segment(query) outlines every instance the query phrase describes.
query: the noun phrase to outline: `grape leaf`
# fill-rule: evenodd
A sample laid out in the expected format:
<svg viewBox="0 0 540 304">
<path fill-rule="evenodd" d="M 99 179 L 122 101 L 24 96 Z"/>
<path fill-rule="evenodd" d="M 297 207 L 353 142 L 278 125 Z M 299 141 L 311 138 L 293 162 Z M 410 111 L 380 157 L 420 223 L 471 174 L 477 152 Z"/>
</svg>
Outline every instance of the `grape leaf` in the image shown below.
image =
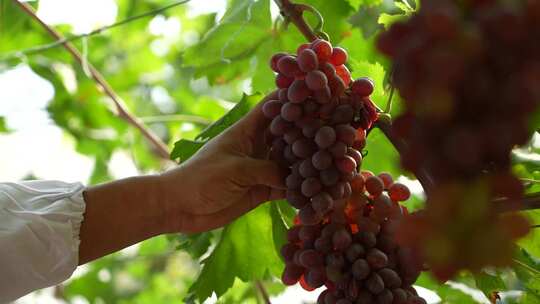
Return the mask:
<svg viewBox="0 0 540 304">
<path fill-rule="evenodd" d="M 362 170 L 369 170 L 375 173 L 388 172 L 395 176 L 400 176 L 402 172 L 399 166 L 399 155 L 395 150 L 393 146 L 379 129 L 373 129 L 368 137 L 366 150 L 368 153 L 365 157 L 362 163 Z"/>
<path fill-rule="evenodd" d="M 218 135 L 248 113 L 250 109 L 262 99 L 263 95 L 258 93 L 251 95 L 244 95 L 241 101 L 238 103 L 228 112 L 221 118 L 208 127 L 193 140 L 182 139 L 175 143 L 173 150 L 171 153 L 171 159 L 176 160 L 185 161 L 198 151 L 206 142 Z"/>
<path fill-rule="evenodd" d="M 466 294 L 460 290 L 454 288 L 447 284 L 441 284 L 436 281 L 427 273 L 423 273 L 416 282 L 415 285 L 417 285 L 431 290 L 437 293 L 437 295 L 443 299 L 442 303 L 449 304 L 473 304 L 477 303 L 470 295 Z"/>
<path fill-rule="evenodd" d="M 502 291 L 507 290 L 507 286 L 499 275 L 493 275 L 488 273 L 484 271 L 482 271 L 476 274 L 473 274 L 476 284 L 477 288 L 479 288 L 489 300 L 494 292 L 498 292 Z"/>
<path fill-rule="evenodd" d="M 245 282 L 263 279 L 270 274 L 279 275 L 284 266 L 276 250 L 272 232 L 273 228 L 270 204 L 264 204 L 225 227 L 218 243 L 211 255 L 202 262 L 204 266 L 199 276 L 190 289 L 200 301 L 204 301 L 214 293 L 219 297 L 232 287 L 236 277 Z"/>
<path fill-rule="evenodd" d="M 526 303 L 538 303 L 540 300 L 540 261 L 536 258 L 531 255 L 528 251 L 522 248 L 519 248 L 516 253 L 514 260 L 514 264 L 513 268 L 517 276 L 523 285 L 523 286 L 527 292 L 527 298 L 536 300 L 537 302 L 532 301 Z"/>
<path fill-rule="evenodd" d="M 350 5 L 356 9 L 360 8 L 362 6 L 373 6 L 381 4 L 384 1 L 380 0 L 347 0 L 350 4 Z"/>
<path fill-rule="evenodd" d="M 272 220 L 273 236 L 276 252 L 280 252 L 282 246 L 287 243 L 287 239 L 286 235 L 287 231 L 287 226 L 285 222 L 279 206 L 277 201 L 271 203 L 271 212 Z"/>
<path fill-rule="evenodd" d="M 187 235 L 185 234 L 181 234 L 177 237 L 180 243 L 177 248 L 179 250 L 183 250 L 189 253 L 194 259 L 198 259 L 205 254 L 208 250 L 211 244 L 211 242 L 214 236 L 213 232 L 207 232 L 205 233 L 200 233 Z"/>
<path fill-rule="evenodd" d="M 0 117 L 0 133 L 8 133 L 9 131 L 6 124 L 5 119 L 4 117 Z"/>
</svg>

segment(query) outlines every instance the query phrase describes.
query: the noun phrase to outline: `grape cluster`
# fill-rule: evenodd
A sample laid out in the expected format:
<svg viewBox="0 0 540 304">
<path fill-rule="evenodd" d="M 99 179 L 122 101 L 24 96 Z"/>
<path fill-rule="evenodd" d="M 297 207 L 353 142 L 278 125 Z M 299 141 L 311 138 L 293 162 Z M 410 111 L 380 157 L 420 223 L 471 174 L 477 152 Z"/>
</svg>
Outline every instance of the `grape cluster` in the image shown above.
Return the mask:
<svg viewBox="0 0 540 304">
<path fill-rule="evenodd" d="M 345 207 L 345 212 L 335 210 L 327 220 L 315 225 L 297 225 L 288 230 L 288 243 L 282 247 L 281 253 L 287 263 L 282 278 L 284 284 L 291 285 L 299 282 L 304 289 L 313 290 L 324 285 L 328 287 L 319 295 L 318 304 L 420 304 L 426 302 L 418 296 L 412 285 L 420 274 L 423 265 L 414 258 L 410 249 L 399 246 L 395 241 L 395 233 L 400 221 L 408 213 L 406 208 L 398 203 L 408 199 L 410 195 L 409 188 L 399 183 L 393 183 L 391 175 L 385 174 L 376 176 L 366 171 L 352 179 L 353 193 L 349 199 L 340 201 Z"/>
<path fill-rule="evenodd" d="M 389 57 L 393 64 L 392 82 L 404 99 L 405 111 L 394 121 L 393 131 L 407 143 L 407 149 L 402 154 L 402 166 L 414 172 L 429 171 L 438 187 L 428 199 L 426 211 L 406 231 L 415 238 L 404 236 L 423 250 L 439 279 L 449 279 L 459 268 L 478 269 L 487 265 L 502 265 L 511 261 L 512 241 L 528 232 L 525 220 L 516 217 L 509 221 L 498 217 L 488 203 L 500 197 L 520 199 L 523 192 L 521 183 L 511 172 L 511 152 L 514 147 L 526 143 L 530 137 L 529 122 L 540 101 L 540 0 L 471 0 L 463 1 L 441 0 L 423 0 L 417 13 L 404 22 L 397 22 L 379 36 L 377 44 L 380 51 Z M 445 253 L 435 249 L 442 244 L 446 247 Z M 414 230 L 423 229 L 422 234 Z"/>
<path fill-rule="evenodd" d="M 335 201 L 349 197 L 352 192 L 350 181 L 358 174 L 357 169 L 362 161 L 361 151 L 365 145 L 366 132 L 378 115 L 375 106 L 369 98 L 374 89 L 372 81 L 364 77 L 352 82 L 350 73 L 345 64 L 347 60 L 347 52 L 342 48 L 334 47 L 327 41 L 319 39 L 307 44 L 303 44 L 298 48 L 296 56 L 283 53 L 278 53 L 271 58 L 271 68 L 277 73 L 276 84 L 279 89 L 278 99 L 266 102 L 263 107 L 263 114 L 271 120 L 268 139 L 271 146 L 271 158 L 291 171 L 286 180 L 287 192 L 286 196 L 291 205 L 298 209 L 301 223 L 307 225 L 314 225 L 322 221 L 325 215 L 335 209 Z"/>
</svg>

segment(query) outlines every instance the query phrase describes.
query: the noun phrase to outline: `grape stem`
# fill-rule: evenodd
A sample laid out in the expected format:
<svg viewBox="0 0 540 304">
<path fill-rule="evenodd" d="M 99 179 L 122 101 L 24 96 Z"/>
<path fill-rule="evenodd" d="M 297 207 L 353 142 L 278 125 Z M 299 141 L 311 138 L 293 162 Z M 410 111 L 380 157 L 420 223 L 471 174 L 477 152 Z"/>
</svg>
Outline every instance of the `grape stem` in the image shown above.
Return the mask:
<svg viewBox="0 0 540 304">
<path fill-rule="evenodd" d="M 261 281 L 257 280 L 255 283 L 255 284 L 257 288 L 260 292 L 265 304 L 271 304 L 271 302 L 267 291 L 266 290 L 266 289 Z"/>
<path fill-rule="evenodd" d="M 289 0 L 274 0 L 280 9 L 282 14 L 286 19 L 294 24 L 309 42 L 317 39 L 317 36 L 310 26 L 307 24 L 302 15 L 302 9 L 296 4 Z M 498 199 L 493 202 L 495 210 L 502 213 L 515 211 L 540 209 L 540 193 L 529 194 L 519 200 L 509 199 Z M 373 127 L 379 128 L 391 143 L 399 154 L 403 154 L 408 148 L 407 143 L 396 135 L 392 128 L 392 123 L 391 119 L 380 119 L 375 123 Z M 413 173 L 421 184 L 427 196 L 432 192 L 436 184 L 436 182 L 427 168 L 423 167 Z"/>
<path fill-rule="evenodd" d="M 166 144 L 155 134 L 142 123 L 138 118 L 131 114 L 120 97 L 111 87 L 100 72 L 81 54 L 75 46 L 64 38 L 63 35 L 50 26 L 37 16 L 32 6 L 26 3 L 21 2 L 17 0 L 12 1 L 21 8 L 24 12 L 35 20 L 53 37 L 58 41 L 66 40 L 62 42 L 63 47 L 71 54 L 78 63 L 87 68 L 91 78 L 95 81 L 98 86 L 113 102 L 116 108 L 116 115 L 120 118 L 140 131 L 143 137 L 149 142 L 153 149 L 152 150 L 157 156 L 165 160 L 170 160 L 169 150 Z"/>
</svg>

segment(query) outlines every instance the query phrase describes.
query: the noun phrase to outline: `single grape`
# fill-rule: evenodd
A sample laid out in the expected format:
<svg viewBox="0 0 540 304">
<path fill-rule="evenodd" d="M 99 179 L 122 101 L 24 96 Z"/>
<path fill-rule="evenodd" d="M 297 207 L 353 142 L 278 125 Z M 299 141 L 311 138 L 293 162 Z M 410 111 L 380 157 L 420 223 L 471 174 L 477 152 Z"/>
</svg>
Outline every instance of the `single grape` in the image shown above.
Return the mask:
<svg viewBox="0 0 540 304">
<path fill-rule="evenodd" d="M 365 184 L 366 190 L 372 195 L 377 196 L 381 194 L 384 189 L 384 184 L 382 180 L 379 177 L 375 176 L 371 176 L 366 179 Z"/>
<path fill-rule="evenodd" d="M 296 79 L 289 77 L 288 77 L 282 74 L 278 74 L 276 77 L 276 81 L 275 82 L 277 87 L 281 89 L 286 89 L 290 87 L 294 81 Z"/>
<path fill-rule="evenodd" d="M 281 255 L 284 259 L 287 262 L 291 262 L 293 258 L 295 253 L 300 249 L 297 245 L 288 243 L 282 246 L 281 251 Z"/>
<path fill-rule="evenodd" d="M 311 92 L 307 86 L 305 82 L 306 81 L 301 79 L 297 79 L 292 82 L 292 83 L 288 89 L 288 98 L 290 102 L 295 103 L 300 103 L 305 101 L 311 94 Z"/>
<path fill-rule="evenodd" d="M 392 290 L 393 297 L 394 301 L 394 303 L 399 304 L 406 304 L 407 300 L 407 294 L 404 290 L 400 288 L 397 288 Z"/>
<path fill-rule="evenodd" d="M 331 167 L 333 161 L 332 156 L 328 151 L 324 150 L 319 150 L 313 155 L 312 159 L 312 163 L 314 167 L 318 170 L 325 170 Z"/>
<path fill-rule="evenodd" d="M 277 100 L 270 100 L 266 102 L 265 102 L 262 109 L 263 113 L 267 118 L 272 119 L 274 118 L 281 113 L 281 109 L 283 105 L 283 103 Z"/>
<path fill-rule="evenodd" d="M 352 93 L 356 95 L 361 97 L 365 97 L 370 95 L 373 93 L 374 89 L 374 85 L 372 80 L 368 78 L 362 78 L 355 80 L 352 84 Z"/>
<path fill-rule="evenodd" d="M 318 59 L 321 61 L 327 61 L 331 58 L 332 54 L 332 48 L 331 44 L 327 41 L 323 40 L 319 40 L 312 44 L 311 48 L 314 50 L 317 55 Z"/>
<path fill-rule="evenodd" d="M 326 88 L 328 84 L 328 81 L 326 75 L 322 72 L 318 70 L 315 70 L 308 73 L 305 80 L 308 87 L 310 89 L 314 91 L 322 90 Z"/>
<path fill-rule="evenodd" d="M 345 64 L 348 58 L 348 54 L 347 54 L 346 50 L 340 47 L 334 47 L 332 53 L 331 57 L 329 61 L 331 63 L 336 66 L 342 65 Z"/>
<path fill-rule="evenodd" d="M 354 142 L 356 138 L 356 131 L 354 128 L 347 124 L 340 124 L 335 127 L 336 134 L 338 140 L 346 144 L 347 145 L 352 145 Z"/>
<path fill-rule="evenodd" d="M 347 150 L 347 155 L 354 159 L 358 167 L 359 166 L 360 166 L 362 162 L 363 158 L 362 154 L 357 150 L 351 147 L 350 146 Z"/>
<path fill-rule="evenodd" d="M 319 180 L 318 178 L 309 178 L 305 179 L 301 186 L 302 195 L 303 194 L 307 197 L 312 197 L 321 192 L 322 190 L 322 185 Z"/>
<path fill-rule="evenodd" d="M 299 120 L 302 116 L 303 114 L 303 110 L 301 106 L 297 104 L 292 103 L 288 102 L 290 103 L 285 103 L 281 108 L 281 117 L 287 121 L 292 122 Z"/>
<path fill-rule="evenodd" d="M 315 141 L 319 148 L 324 149 L 328 148 L 329 147 L 335 143 L 336 137 L 336 133 L 332 127 L 328 126 L 322 126 L 317 132 L 315 137 Z"/>
<path fill-rule="evenodd" d="M 384 187 L 385 189 L 389 189 L 392 184 L 393 184 L 393 180 L 392 176 L 388 173 L 387 172 L 383 172 L 378 175 L 378 177 L 383 181 Z"/>
<path fill-rule="evenodd" d="M 352 265 L 352 273 L 354 277 L 358 280 L 362 280 L 366 278 L 367 278 L 371 271 L 369 265 L 365 259 L 357 259 Z"/>
<path fill-rule="evenodd" d="M 301 44 L 297 49 L 296 54 L 299 55 L 300 55 L 301 52 L 306 49 L 309 49 L 311 45 L 310 43 L 303 43 L 305 44 Z"/>
<path fill-rule="evenodd" d="M 320 237 L 315 241 L 314 246 L 314 248 L 318 251 L 324 254 L 326 254 L 332 251 L 332 242 L 330 238 L 328 237 Z"/>
<path fill-rule="evenodd" d="M 348 198 L 349 197 L 352 195 L 352 190 L 351 186 L 349 182 L 342 182 L 343 184 L 344 193 L 344 197 Z"/>
<path fill-rule="evenodd" d="M 336 141 L 329 149 L 330 154 L 331 153 L 333 157 L 338 158 L 344 157 L 346 154 L 348 149 L 346 144 L 340 141 Z M 337 128 L 336 126 L 336 130 L 340 130 Z"/>
<path fill-rule="evenodd" d="M 277 65 L 278 68 L 280 73 L 288 77 L 294 77 L 302 74 L 302 72 L 298 64 L 297 59 L 292 56 L 288 55 L 282 57 L 278 60 Z"/>
<path fill-rule="evenodd" d="M 295 174 L 289 174 L 286 179 L 286 185 L 288 189 L 292 190 L 296 190 L 300 189 L 301 184 L 303 181 L 303 180 L 302 176 Z"/>
<path fill-rule="evenodd" d="M 308 268 L 315 268 L 319 266 L 322 266 L 324 262 L 323 260 L 323 256 L 318 252 L 317 251 L 312 249 L 302 251 L 299 258 L 301 266 Z"/>
<path fill-rule="evenodd" d="M 335 66 L 328 62 L 321 63 L 319 69 L 326 75 L 327 79 L 333 78 L 333 77 L 337 75 L 336 72 Z"/>
<path fill-rule="evenodd" d="M 363 246 L 361 244 L 357 243 L 353 243 L 347 250 L 345 254 L 348 261 L 352 263 L 354 263 L 359 257 L 363 257 L 365 254 L 365 250 Z"/>
<path fill-rule="evenodd" d="M 383 268 L 385 269 L 382 269 L 377 272 L 382 279 L 387 289 L 388 288 L 396 288 L 400 287 L 402 283 L 401 279 L 397 273 L 393 270 L 388 268 Z"/>
<path fill-rule="evenodd" d="M 351 80 L 351 75 L 349 70 L 348 69 L 345 65 L 339 65 L 341 66 L 336 66 L 336 73 L 343 81 L 346 87 L 349 87 L 350 84 L 352 79 Z"/>
<path fill-rule="evenodd" d="M 358 175 L 350 182 L 351 186 L 351 187 L 354 193 L 363 193 L 364 191 L 364 182 L 365 182 L 362 176 L 360 175 Z"/>
<path fill-rule="evenodd" d="M 279 72 L 278 66 L 277 64 L 279 60 L 280 59 L 285 56 L 287 56 L 287 54 L 282 52 L 274 54 L 271 58 L 270 63 L 270 65 L 271 69 L 275 72 Z"/>
<path fill-rule="evenodd" d="M 318 67 L 318 59 L 316 53 L 312 50 L 308 48 L 306 48 L 299 53 L 298 58 L 298 62 L 299 66 L 302 71 L 307 73 L 317 69 Z"/>
<path fill-rule="evenodd" d="M 315 100 L 320 104 L 327 104 L 331 101 L 332 95 L 330 88 L 327 86 L 325 86 L 325 87 L 319 90 L 314 91 L 313 95 L 314 95 Z"/>
<path fill-rule="evenodd" d="M 338 170 L 334 167 L 330 167 L 329 169 L 324 170 L 320 172 L 320 180 L 323 185 L 328 187 L 333 186 L 337 184 L 340 178 L 340 174 Z"/>
<path fill-rule="evenodd" d="M 357 219 L 357 223 L 360 228 L 364 231 L 374 233 L 372 234 L 376 235 L 380 232 L 381 228 L 381 227 L 378 223 L 367 217 L 362 216 Z"/>
<path fill-rule="evenodd" d="M 297 140 L 304 136 L 303 135 L 301 129 L 297 128 L 291 128 L 284 134 L 283 138 L 286 143 L 291 145 Z"/>
<path fill-rule="evenodd" d="M 367 260 L 369 265 L 373 268 L 379 269 L 384 267 L 387 265 L 388 261 L 387 255 L 383 252 L 376 248 L 372 248 L 367 252 L 366 256 L 366 260 Z"/>
<path fill-rule="evenodd" d="M 300 209 L 309 204 L 309 199 L 303 195 L 300 191 L 296 190 L 287 190 L 286 194 L 286 198 L 289 203 L 294 207 L 298 209 Z"/>
<path fill-rule="evenodd" d="M 394 183 L 388 190 L 389 195 L 392 200 L 397 202 L 400 201 L 405 201 L 409 199 L 411 194 L 409 188 L 406 186 L 400 183 Z"/>
<path fill-rule="evenodd" d="M 384 283 L 380 276 L 376 273 L 372 273 L 369 277 L 365 283 L 365 287 L 371 292 L 374 294 L 378 294 L 382 292 L 385 288 Z"/>
<path fill-rule="evenodd" d="M 270 131 L 273 135 L 277 136 L 281 136 L 286 133 L 291 126 L 291 124 L 285 120 L 280 116 L 276 116 L 272 121 L 270 125 Z"/>
<path fill-rule="evenodd" d="M 332 208 L 333 204 L 333 200 L 331 196 L 327 193 L 325 192 L 321 192 L 312 198 L 312 205 L 313 209 L 319 213 L 324 214 L 330 210 Z"/>
<path fill-rule="evenodd" d="M 304 268 L 295 265 L 289 264 L 290 265 L 286 265 L 285 269 L 282 275 L 282 281 L 285 285 L 290 286 L 295 285 L 300 279 L 304 272 Z"/>
<path fill-rule="evenodd" d="M 324 269 L 310 269 L 307 273 L 306 277 L 306 281 L 310 287 L 314 288 L 318 288 L 324 285 L 324 284 L 326 280 L 326 275 L 324 271 Z"/>
<path fill-rule="evenodd" d="M 347 87 L 344 81 L 337 75 L 336 75 L 331 78 L 328 78 L 328 81 L 330 89 L 332 93 L 332 96 L 341 96 L 345 91 Z"/>
<path fill-rule="evenodd" d="M 337 231 L 336 231 L 333 236 L 332 238 L 334 249 L 338 251 L 342 251 L 346 249 L 351 244 L 352 240 L 350 233 L 346 230 L 345 229 L 341 229 Z"/>
<path fill-rule="evenodd" d="M 355 171 L 357 166 L 355 160 L 351 157 L 347 155 L 343 157 L 335 160 L 336 166 L 339 171 L 346 174 Z"/>
<path fill-rule="evenodd" d="M 377 248 L 388 254 L 392 253 L 396 250 L 397 246 L 396 242 L 395 242 L 393 237 L 386 235 L 379 235 L 377 241 Z"/>
<path fill-rule="evenodd" d="M 313 165 L 311 159 L 310 160 L 309 158 L 302 161 L 299 168 L 300 175 L 304 178 L 308 178 L 317 177 L 319 176 L 319 172 Z"/>
<path fill-rule="evenodd" d="M 317 149 L 316 145 L 315 144 L 312 140 L 306 138 L 302 138 L 298 140 L 293 143 L 292 148 L 294 155 L 295 155 L 300 158 L 307 158 L 312 156 L 313 154 Z"/>
</svg>

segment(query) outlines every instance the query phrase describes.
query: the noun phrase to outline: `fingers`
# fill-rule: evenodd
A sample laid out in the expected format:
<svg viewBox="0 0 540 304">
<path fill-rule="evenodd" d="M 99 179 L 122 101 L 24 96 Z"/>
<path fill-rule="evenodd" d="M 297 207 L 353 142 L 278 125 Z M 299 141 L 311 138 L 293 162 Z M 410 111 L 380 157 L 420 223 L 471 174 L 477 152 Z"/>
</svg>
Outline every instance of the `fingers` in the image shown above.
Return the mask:
<svg viewBox="0 0 540 304">
<path fill-rule="evenodd" d="M 241 184 L 247 186 L 263 185 L 278 189 L 285 189 L 284 179 L 285 180 L 286 173 L 276 162 L 268 160 L 262 160 L 250 158 L 241 158 L 237 165 L 239 170 L 237 170 L 238 174 L 237 177 Z"/>
<path fill-rule="evenodd" d="M 270 121 L 263 115 L 262 108 L 266 101 L 278 98 L 278 91 L 275 91 L 268 95 L 260 102 L 245 116 L 236 124 L 236 127 L 242 129 L 248 136 L 253 137 L 261 130 L 265 128 Z"/>
</svg>

